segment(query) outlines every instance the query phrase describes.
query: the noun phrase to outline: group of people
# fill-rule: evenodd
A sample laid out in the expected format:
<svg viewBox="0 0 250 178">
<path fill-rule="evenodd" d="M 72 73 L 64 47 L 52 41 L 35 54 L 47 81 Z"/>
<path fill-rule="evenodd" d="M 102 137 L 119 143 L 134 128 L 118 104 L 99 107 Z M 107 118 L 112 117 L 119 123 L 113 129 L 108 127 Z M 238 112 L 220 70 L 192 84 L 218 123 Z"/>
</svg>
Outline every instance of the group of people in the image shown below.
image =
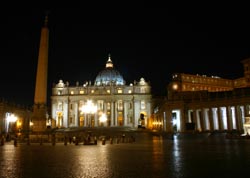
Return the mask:
<svg viewBox="0 0 250 178">
<path fill-rule="evenodd" d="M 8 142 L 12 140 L 13 138 L 14 142 L 14 146 L 17 146 L 17 142 L 18 136 L 16 135 L 12 138 L 10 134 L 6 134 L 6 137 L 5 134 L 2 134 L 1 136 L 0 145 L 3 146 L 7 140 L 7 142 Z"/>
</svg>

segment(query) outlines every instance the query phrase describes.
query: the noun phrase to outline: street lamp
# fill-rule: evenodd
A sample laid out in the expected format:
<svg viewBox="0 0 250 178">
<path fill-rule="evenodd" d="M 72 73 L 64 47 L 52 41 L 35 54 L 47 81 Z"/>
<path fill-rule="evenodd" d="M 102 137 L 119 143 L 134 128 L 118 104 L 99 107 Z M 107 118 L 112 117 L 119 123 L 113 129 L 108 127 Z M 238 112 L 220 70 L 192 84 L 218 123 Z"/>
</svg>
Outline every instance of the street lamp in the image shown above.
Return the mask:
<svg viewBox="0 0 250 178">
<path fill-rule="evenodd" d="M 16 122 L 17 121 L 17 117 L 13 114 L 9 113 L 6 113 L 6 117 L 7 123 L 6 131 L 9 132 L 9 127 L 10 123 Z"/>
<path fill-rule="evenodd" d="M 88 119 L 85 123 L 85 127 L 86 125 L 90 126 L 91 125 L 91 121 L 89 117 L 92 115 L 90 114 L 95 114 L 97 111 L 97 106 L 93 104 L 95 103 L 92 102 L 92 100 L 87 100 L 87 101 L 80 109 L 82 113 L 87 114 L 88 118 Z"/>
<path fill-rule="evenodd" d="M 17 121 L 17 117 L 12 113 L 6 113 L 6 128 L 7 136 L 10 136 L 8 135 L 9 133 L 9 126 L 11 129 L 11 125 L 10 124 Z"/>
<path fill-rule="evenodd" d="M 29 124 L 30 130 L 31 132 L 33 129 L 33 122 L 31 120 Z"/>
<path fill-rule="evenodd" d="M 102 114 L 99 119 L 101 124 L 101 125 L 105 125 L 106 121 L 107 121 L 107 117 L 105 113 L 102 113 Z"/>
</svg>

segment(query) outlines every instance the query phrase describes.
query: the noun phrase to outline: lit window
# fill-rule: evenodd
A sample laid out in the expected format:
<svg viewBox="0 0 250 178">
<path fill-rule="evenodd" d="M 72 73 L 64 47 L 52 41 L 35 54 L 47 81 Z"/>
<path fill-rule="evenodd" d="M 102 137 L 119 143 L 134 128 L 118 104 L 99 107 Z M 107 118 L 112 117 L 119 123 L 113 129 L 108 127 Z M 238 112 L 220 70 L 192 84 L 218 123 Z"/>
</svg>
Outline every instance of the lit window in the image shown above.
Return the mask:
<svg viewBox="0 0 250 178">
<path fill-rule="evenodd" d="M 81 89 L 80 94 L 84 94 L 84 90 L 82 90 Z"/>
<path fill-rule="evenodd" d="M 110 103 L 107 103 L 107 110 L 110 110 L 111 108 L 111 107 Z"/>
<path fill-rule="evenodd" d="M 118 93 L 122 93 L 122 89 L 118 89 L 117 93 L 118 91 Z"/>
<path fill-rule="evenodd" d="M 74 93 L 74 91 L 69 92 L 71 93 L 72 96 Z"/>
<path fill-rule="evenodd" d="M 145 87 L 141 87 L 141 93 L 145 93 L 146 90 Z"/>
<path fill-rule="evenodd" d="M 173 84 L 172 88 L 174 89 L 172 90 L 177 90 L 178 89 L 178 85 L 177 84 Z"/>
<path fill-rule="evenodd" d="M 119 100 L 118 103 L 118 110 L 123 110 L 123 104 L 121 100 Z"/>
<path fill-rule="evenodd" d="M 98 110 L 103 110 L 103 103 L 105 103 L 101 100 L 97 101 L 98 105 Z"/>
<path fill-rule="evenodd" d="M 132 103 L 129 103 L 129 109 L 132 109 Z"/>
<path fill-rule="evenodd" d="M 145 101 L 142 100 L 141 103 L 141 109 L 145 109 Z"/>
<path fill-rule="evenodd" d="M 130 91 L 129 89 L 128 93 L 132 93 L 131 89 Z"/>
<path fill-rule="evenodd" d="M 96 91 L 92 90 L 91 89 L 91 93 L 94 93 Z"/>
<path fill-rule="evenodd" d="M 107 93 L 110 93 L 110 90 L 107 90 Z"/>
<path fill-rule="evenodd" d="M 62 110 L 62 102 L 58 102 L 58 110 Z"/>
</svg>

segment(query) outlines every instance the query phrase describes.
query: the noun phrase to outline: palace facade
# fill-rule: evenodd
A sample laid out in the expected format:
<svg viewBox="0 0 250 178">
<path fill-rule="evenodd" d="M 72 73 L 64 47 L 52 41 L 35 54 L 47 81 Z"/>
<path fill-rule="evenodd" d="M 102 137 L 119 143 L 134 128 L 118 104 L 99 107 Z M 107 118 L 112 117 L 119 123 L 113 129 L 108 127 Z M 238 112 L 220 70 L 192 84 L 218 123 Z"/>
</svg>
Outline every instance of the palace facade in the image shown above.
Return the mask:
<svg viewBox="0 0 250 178">
<path fill-rule="evenodd" d="M 154 114 L 152 120 L 153 125 L 151 126 L 155 129 L 161 129 L 167 132 L 184 132 L 189 130 L 203 132 L 214 132 L 212 131 L 228 132 L 234 130 L 244 133 L 250 133 L 249 121 L 250 111 L 250 68 L 250 59 L 246 59 L 242 61 L 244 72 L 244 76 L 235 80 L 225 79 L 215 76 L 209 77 L 205 75 L 194 75 L 181 73 L 173 74 L 173 79 L 168 86 L 168 96 L 156 106 L 154 110 Z"/>
</svg>

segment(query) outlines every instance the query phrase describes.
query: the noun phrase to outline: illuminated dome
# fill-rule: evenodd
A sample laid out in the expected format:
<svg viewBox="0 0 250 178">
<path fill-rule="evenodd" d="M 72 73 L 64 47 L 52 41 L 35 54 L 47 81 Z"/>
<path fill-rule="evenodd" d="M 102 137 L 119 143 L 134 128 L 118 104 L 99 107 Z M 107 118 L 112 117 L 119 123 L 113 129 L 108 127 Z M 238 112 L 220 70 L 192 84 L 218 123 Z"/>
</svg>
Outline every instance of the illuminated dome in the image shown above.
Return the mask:
<svg viewBox="0 0 250 178">
<path fill-rule="evenodd" d="M 114 70 L 113 64 L 111 60 L 111 56 L 109 54 L 108 60 L 106 64 L 106 68 L 104 70 L 100 71 L 95 80 L 95 85 L 99 86 L 104 85 L 124 85 L 125 83 L 124 79 L 123 78 L 119 72 L 115 68 Z"/>
</svg>

